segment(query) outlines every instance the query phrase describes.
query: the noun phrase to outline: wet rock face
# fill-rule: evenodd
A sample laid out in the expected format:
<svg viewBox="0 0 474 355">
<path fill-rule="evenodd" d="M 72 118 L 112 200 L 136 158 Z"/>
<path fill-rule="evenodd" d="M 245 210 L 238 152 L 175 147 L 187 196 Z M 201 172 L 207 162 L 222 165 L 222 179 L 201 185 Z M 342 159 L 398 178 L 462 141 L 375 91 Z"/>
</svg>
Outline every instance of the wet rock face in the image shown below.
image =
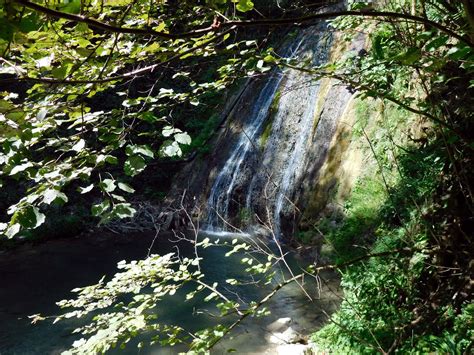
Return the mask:
<svg viewBox="0 0 474 355">
<path fill-rule="evenodd" d="M 295 206 L 292 202 L 303 191 L 298 191 L 298 187 L 312 158 L 307 153 L 312 136 L 316 109 L 320 87 L 319 83 L 312 82 L 310 75 L 294 70 L 288 70 L 284 72 L 275 71 L 271 73 L 251 104 L 252 108 L 242 124 L 238 139 L 220 170 L 213 183 L 208 201 L 208 211 L 206 223 L 209 228 L 223 228 L 222 217 L 230 223 L 240 225 L 243 217 L 247 217 L 245 222 L 259 220 L 271 223 L 275 228 L 275 235 L 290 234 L 294 224 Z M 296 57 L 303 60 L 310 60 L 316 65 L 326 62 L 330 51 L 332 38 L 330 34 L 324 34 L 325 24 L 302 30 L 286 49 L 286 55 Z M 271 119 L 271 130 L 263 147 L 259 143 L 264 129 L 268 124 Z M 270 110 L 277 97 L 279 105 Z"/>
<path fill-rule="evenodd" d="M 215 151 L 205 170 L 194 171 L 193 175 L 208 175 L 206 188 L 194 193 L 201 196 L 199 200 L 202 207 L 201 225 L 215 231 L 232 229 L 229 224 L 246 231 L 252 230 L 257 223 L 271 225 L 275 234 L 280 238 L 291 238 L 306 206 L 312 189 L 316 186 L 319 170 L 326 160 L 331 142 L 336 132 L 338 123 L 352 95 L 348 89 L 329 79 L 315 81 L 311 74 L 291 69 L 281 71 L 276 69 L 258 82 L 252 83 L 230 114 L 227 127 L 217 139 Z M 310 61 L 316 66 L 328 62 L 334 41 L 332 33 L 326 31 L 327 24 L 322 23 L 302 30 L 283 46 L 282 52 L 284 56 L 297 58 L 302 61 Z M 351 50 L 359 51 L 360 47 Z"/>
</svg>

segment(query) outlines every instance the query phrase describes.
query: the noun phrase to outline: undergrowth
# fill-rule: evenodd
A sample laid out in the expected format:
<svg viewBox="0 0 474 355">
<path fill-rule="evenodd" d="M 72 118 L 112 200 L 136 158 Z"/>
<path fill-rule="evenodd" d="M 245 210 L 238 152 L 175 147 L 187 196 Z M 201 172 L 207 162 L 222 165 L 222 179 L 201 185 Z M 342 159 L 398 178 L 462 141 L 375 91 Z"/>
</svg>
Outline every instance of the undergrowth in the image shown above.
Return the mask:
<svg viewBox="0 0 474 355">
<path fill-rule="evenodd" d="M 339 264 L 370 254 L 375 255 L 341 270 L 344 298 L 339 310 L 323 329 L 313 334 L 312 339 L 320 349 L 328 349 L 333 353 L 355 353 L 362 354 L 399 352 L 404 353 L 420 353 L 435 352 L 457 354 L 468 353 L 474 344 L 474 306 L 468 294 L 457 304 L 451 303 L 452 294 L 441 290 L 443 279 L 439 258 L 436 254 L 433 238 L 443 227 L 445 220 L 434 220 L 430 216 L 445 208 L 436 196 L 446 183 L 443 179 L 444 171 L 450 166 L 449 153 L 438 139 L 424 145 L 409 144 L 407 138 L 402 145 L 393 143 L 404 141 L 398 123 L 405 119 L 393 106 L 383 111 L 383 129 L 379 126 L 376 136 L 364 116 L 375 107 L 371 104 L 358 106 L 356 115 L 362 115 L 363 119 L 358 121 L 353 132 L 354 139 L 366 139 L 370 147 L 366 147 L 366 154 L 372 154 L 372 164 L 366 164 L 364 173 L 360 176 L 342 209 L 321 219 L 317 225 L 318 232 L 324 236 L 325 243 L 330 246 L 328 257 Z"/>
</svg>

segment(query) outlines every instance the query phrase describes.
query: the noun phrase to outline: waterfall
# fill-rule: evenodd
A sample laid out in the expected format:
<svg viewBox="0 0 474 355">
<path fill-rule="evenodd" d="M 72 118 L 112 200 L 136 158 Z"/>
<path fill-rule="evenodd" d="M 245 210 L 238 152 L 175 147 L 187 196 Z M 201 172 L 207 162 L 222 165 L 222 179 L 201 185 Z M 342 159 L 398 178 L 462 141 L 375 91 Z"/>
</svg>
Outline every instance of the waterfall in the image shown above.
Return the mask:
<svg viewBox="0 0 474 355">
<path fill-rule="evenodd" d="M 212 185 L 207 203 L 207 217 L 204 224 L 205 229 L 215 232 L 219 231 L 234 230 L 233 226 L 244 212 L 254 217 L 250 224 L 254 225 L 262 221 L 273 226 L 273 233 L 279 238 L 282 234 L 282 215 L 287 219 L 298 211 L 293 202 L 297 195 L 301 195 L 301 184 L 306 173 L 324 160 L 342 108 L 343 110 L 348 100 L 348 94 L 337 95 L 329 100 L 334 108 L 325 109 L 320 84 L 311 74 L 293 69 L 275 69 L 264 80 L 259 91 L 249 103 L 251 108 L 247 116 L 242 121 L 242 127 L 223 164 Z M 283 56 L 296 58 L 300 61 L 310 62 L 316 66 L 327 62 L 332 44 L 332 36 L 326 29 L 327 25 L 323 23 L 300 31 L 293 41 L 293 45 L 288 45 Z M 272 103 L 277 103 L 277 111 L 271 110 Z M 252 230 L 252 225 L 246 225 L 243 229 L 248 231 Z M 265 130 L 265 140 L 262 144 L 262 134 Z M 267 127 L 271 127 L 269 135 Z"/>
<path fill-rule="evenodd" d="M 250 120 L 249 124 L 244 127 L 232 152 L 221 171 L 218 175 L 212 188 L 208 201 L 209 210 L 206 222 L 207 229 L 214 230 L 220 226 L 224 227 L 224 219 L 228 218 L 228 209 L 232 191 L 241 166 L 245 158 L 253 148 L 253 142 L 255 138 L 260 131 L 262 124 L 267 114 L 274 95 L 277 89 L 282 77 L 279 72 L 273 77 L 269 79 L 258 97 L 254 106 L 253 119 Z"/>
<path fill-rule="evenodd" d="M 306 147 L 309 142 L 309 138 L 312 132 L 312 128 L 316 105 L 317 95 L 319 91 L 319 85 L 310 85 L 310 87 L 302 91 L 307 95 L 304 105 L 304 111 L 299 122 L 300 128 L 298 134 L 298 138 L 295 143 L 294 147 L 290 153 L 280 183 L 273 214 L 274 218 L 275 235 L 280 235 L 280 228 L 281 222 L 279 217 L 285 202 L 290 202 L 290 195 L 291 189 L 296 183 L 304 172 L 304 162 Z M 283 96 L 281 103 L 282 107 L 284 104 L 295 105 L 291 100 L 293 95 Z M 284 120 L 284 115 L 280 114 L 275 118 L 278 120 Z M 288 101 L 284 99 L 289 98 Z M 251 199 L 251 192 L 249 196 Z"/>
<path fill-rule="evenodd" d="M 226 229 L 226 221 L 229 216 L 228 212 L 231 196 L 234 189 L 236 180 L 240 172 L 240 169 L 244 161 L 255 149 L 255 141 L 259 136 L 261 132 L 263 124 L 268 115 L 271 104 L 284 75 L 281 70 L 275 69 L 268 77 L 264 86 L 257 98 L 253 104 L 253 109 L 239 135 L 238 140 L 224 166 L 218 175 L 211 189 L 210 195 L 207 204 L 209 209 L 205 225 L 207 230 L 212 231 Z M 296 41 L 296 44 L 290 45 L 288 49 L 284 51 L 283 56 L 294 56 L 302 42 L 302 38 Z"/>
</svg>

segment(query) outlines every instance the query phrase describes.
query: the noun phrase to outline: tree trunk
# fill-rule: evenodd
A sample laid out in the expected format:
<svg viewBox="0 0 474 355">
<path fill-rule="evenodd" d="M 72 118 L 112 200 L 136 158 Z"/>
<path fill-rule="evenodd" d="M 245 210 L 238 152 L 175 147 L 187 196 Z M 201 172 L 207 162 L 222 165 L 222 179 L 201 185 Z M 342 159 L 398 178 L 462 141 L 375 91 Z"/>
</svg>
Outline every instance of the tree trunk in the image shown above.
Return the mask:
<svg viewBox="0 0 474 355">
<path fill-rule="evenodd" d="M 474 0 L 462 0 L 463 5 L 465 12 L 466 17 L 469 27 L 469 36 L 472 42 L 474 39 Z"/>
</svg>

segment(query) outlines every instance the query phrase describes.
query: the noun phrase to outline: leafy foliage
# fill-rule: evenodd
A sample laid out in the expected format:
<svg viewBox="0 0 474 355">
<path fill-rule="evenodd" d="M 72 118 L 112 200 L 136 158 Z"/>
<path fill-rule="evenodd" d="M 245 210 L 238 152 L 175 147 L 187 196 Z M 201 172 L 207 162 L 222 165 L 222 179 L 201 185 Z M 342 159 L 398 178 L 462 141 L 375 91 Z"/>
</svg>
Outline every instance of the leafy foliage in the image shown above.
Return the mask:
<svg viewBox="0 0 474 355">
<path fill-rule="evenodd" d="M 345 299 L 333 322 L 312 337 L 320 346 L 339 352 L 373 353 L 380 352 L 424 353 L 429 352 L 470 353 L 473 345 L 472 336 L 457 326 L 462 319 L 471 324 L 472 295 L 466 283 L 471 269 L 463 250 L 473 250 L 472 237 L 458 237 L 469 229 L 469 217 L 465 217 L 463 209 L 472 210 L 472 199 L 463 192 L 473 185 L 462 177 L 469 171 L 472 135 L 466 133 L 472 123 L 472 113 L 455 108 L 473 104 L 462 92 L 468 91 L 473 75 L 473 44 L 455 40 L 428 26 L 393 21 L 371 28 L 369 48 L 337 65 L 320 68 L 358 89 L 367 106 L 356 113 L 362 117 L 355 126 L 354 139 L 367 138 L 375 166 L 366 166 L 368 176 L 359 181 L 345 207 L 341 223 L 334 227 L 322 225 L 322 229 L 336 250 L 338 258 L 350 258 L 357 251 L 350 245 L 357 245 L 359 256 L 364 248 L 374 254 L 407 248 L 411 253 L 393 253 L 383 258 L 374 258 L 363 264 L 342 270 Z M 460 2 L 425 1 L 422 7 L 410 7 L 414 3 L 398 1 L 385 5 L 384 9 L 417 13 L 464 33 L 468 41 L 471 14 Z M 367 123 L 376 121 L 373 108 L 368 109 L 370 97 L 382 99 L 383 117 L 374 133 L 366 129 Z M 421 136 L 405 130 L 407 118 L 400 120 L 399 108 L 418 115 Z M 333 25 L 347 32 L 350 28 L 359 29 L 368 24 L 346 18 L 335 20 Z M 465 100 L 455 104 L 448 92 L 458 92 Z M 462 72 L 464 77 L 462 82 L 445 74 Z M 459 274 L 447 273 L 448 264 L 459 269 Z M 382 189 L 380 193 L 374 193 L 374 179 Z M 460 21 L 455 24 L 448 24 L 454 17 Z M 374 207 L 365 209 L 372 202 Z"/>
<path fill-rule="evenodd" d="M 69 352 L 74 354 L 101 353 L 117 346 L 123 349 L 131 339 L 139 334 L 149 334 L 148 338 L 137 345 L 140 349 L 143 345 L 159 343 L 163 346 L 189 345 L 191 353 L 202 353 L 207 351 L 243 319 L 249 316 L 261 316 L 267 313 L 263 302 L 259 304 L 254 302 L 247 303 L 240 299 L 237 292 L 239 285 L 254 282 L 254 287 L 270 283 L 274 275 L 273 265 L 280 260 L 272 255 L 267 257 L 255 256 L 252 245 L 235 239 L 227 242 L 212 241 L 208 238 L 201 238 L 196 245 L 197 249 L 218 247 L 227 249 L 226 257 L 239 258 L 248 277 L 226 280 L 226 284 L 210 283 L 201 269 L 201 258 L 195 256 L 191 258 L 181 257 L 174 253 L 162 255 L 151 255 L 144 260 L 118 263 L 119 272 L 108 282 L 103 277 L 97 284 L 72 290 L 78 295 L 73 299 L 59 301 L 58 305 L 67 311 L 55 319 L 55 322 L 70 318 L 83 318 L 94 313 L 93 320 L 73 331 L 84 337 L 74 342 Z M 210 304 L 209 308 L 217 311 L 223 323 L 193 332 L 178 325 L 163 322 L 160 318 L 161 309 L 159 302 L 173 296 L 173 302 L 192 302 L 197 298 Z M 43 319 L 39 314 L 32 317 L 38 320 Z"/>
<path fill-rule="evenodd" d="M 408 248 L 410 253 L 398 253 L 343 270 L 346 298 L 333 324 L 318 334 L 318 342 L 361 353 L 403 351 L 414 346 L 416 351 L 472 351 L 472 305 L 470 300 L 473 244 L 468 232 L 472 217 L 472 96 L 474 80 L 474 16 L 471 3 L 439 0 L 381 2 L 380 9 L 360 1 L 349 2 L 352 11 L 331 22 L 334 29 L 344 31 L 344 37 L 351 38 L 358 32 L 368 32 L 369 48 L 343 60 L 318 67 L 279 57 L 270 47 L 262 53 L 253 33 L 232 37 L 238 27 L 246 28 L 259 12 L 252 12 L 258 1 L 239 0 L 177 1 L 149 1 L 139 0 L 32 2 L 25 0 L 0 0 L 0 73 L 2 81 L 0 93 L 1 155 L 2 180 L 15 182 L 19 189 L 19 200 L 9 208 L 0 225 L 0 232 L 10 238 L 44 224 L 47 210 L 68 203 L 79 194 L 91 194 L 91 213 L 103 222 L 132 216 L 135 210 L 125 197 L 134 192 L 132 178 L 142 173 L 153 159 L 178 159 L 192 142 L 188 129 L 198 127 L 199 148 L 212 133 L 217 117 L 198 123 L 174 117 L 175 111 L 188 112 L 205 104 L 241 76 L 265 73 L 270 65 L 295 66 L 318 77 L 333 77 L 352 87 L 361 99 L 376 98 L 391 106 L 392 114 L 404 118 L 397 110 L 414 113 L 428 121 L 433 134 L 427 137 L 419 155 L 405 155 L 398 163 L 399 179 L 362 179 L 345 207 L 346 219 L 341 229 L 324 229 L 346 261 L 354 256 L 347 244 L 357 242 L 365 249 L 390 253 L 393 248 Z M 152 256 L 142 261 L 119 264 L 124 271 L 110 281 L 77 290 L 77 298 L 59 303 L 73 309 L 59 318 L 78 317 L 97 312 L 91 323 L 76 330 L 87 338 L 75 343 L 72 352 L 103 352 L 118 344 L 125 344 L 138 333 L 150 330 L 165 344 L 174 345 L 187 340 L 182 328 L 157 323 L 152 309 L 163 297 L 175 294 L 185 284 L 196 284 L 187 299 L 208 291 L 205 300 L 215 302 L 222 316 L 234 311 L 241 318 L 262 312 L 263 301 L 250 303 L 244 308 L 221 292 L 221 285 L 203 283 L 198 259 L 180 259 L 175 255 Z M 208 350 L 234 326 L 217 325 L 191 335 L 190 348 L 196 352 Z M 378 173 L 394 170 L 393 160 L 386 157 L 393 140 L 378 138 L 371 150 L 376 159 Z M 264 282 L 270 281 L 273 256 L 263 262 L 246 255 L 242 260 L 249 275 L 263 275 Z M 219 66 L 211 76 L 203 75 L 198 63 L 218 59 Z M 260 21 L 263 26 L 307 22 L 308 17 Z M 300 2 L 285 9 L 306 16 L 308 7 L 298 8 Z M 248 249 L 248 245 L 235 243 L 229 255 Z M 355 128 L 360 138 L 366 134 L 363 126 Z M 211 241 L 205 239 L 195 246 L 208 247 Z"/>
<path fill-rule="evenodd" d="M 133 216 L 134 210 L 125 197 L 133 189 L 120 187 L 145 170 L 152 160 L 182 157 L 184 147 L 192 143 L 190 135 L 182 130 L 184 125 L 178 121 L 181 128 L 175 126 L 174 110 L 205 105 L 209 93 L 220 92 L 253 64 L 251 58 L 256 43 L 252 41 L 236 41 L 227 47 L 224 43 L 230 36 L 230 30 L 207 27 L 219 13 L 229 7 L 243 13 L 253 9 L 252 1 L 235 1 L 229 4 L 221 1 L 208 1 L 200 5 L 191 2 L 181 2 L 178 8 L 173 2 L 121 1 L 69 1 L 56 3 L 2 0 L 0 8 L 0 50 L 1 56 L 0 73 L 3 84 L 0 88 L 1 156 L 2 175 L 13 178 L 21 188 L 23 197 L 8 209 L 9 221 L 2 215 L 1 232 L 10 238 L 24 230 L 38 227 L 43 223 L 50 204 L 65 204 L 78 193 L 90 195 L 96 202 L 92 207 L 92 214 L 104 221 Z M 216 60 L 222 65 L 214 70 L 219 74 L 203 81 L 199 70 L 200 60 Z"/>
</svg>

